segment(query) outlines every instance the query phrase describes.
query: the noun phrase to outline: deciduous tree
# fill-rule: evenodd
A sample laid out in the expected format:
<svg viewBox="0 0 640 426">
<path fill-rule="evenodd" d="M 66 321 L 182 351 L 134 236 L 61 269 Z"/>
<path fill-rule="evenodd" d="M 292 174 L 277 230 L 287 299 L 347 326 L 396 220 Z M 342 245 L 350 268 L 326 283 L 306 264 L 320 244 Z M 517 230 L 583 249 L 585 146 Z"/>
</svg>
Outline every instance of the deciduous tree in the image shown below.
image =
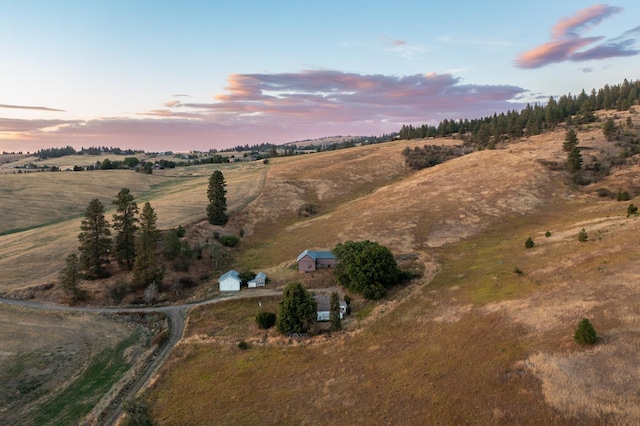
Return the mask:
<svg viewBox="0 0 640 426">
<path fill-rule="evenodd" d="M 79 259 L 87 279 L 97 279 L 106 277 L 108 274 L 105 266 L 108 264 L 112 246 L 110 226 L 105 217 L 105 212 L 104 207 L 98 198 L 91 200 L 86 210 L 84 218 L 81 223 L 81 232 L 78 236 L 80 243 L 79 249 L 80 253 Z"/>
<path fill-rule="evenodd" d="M 214 171 L 209 180 L 207 195 L 209 202 L 207 209 L 207 216 L 210 223 L 214 225 L 222 225 L 226 224 L 228 220 L 227 212 L 226 188 L 225 190 L 226 183 L 223 175 L 221 171 L 217 170 Z"/>
<path fill-rule="evenodd" d="M 401 275 L 395 259 L 389 249 L 374 242 L 366 240 L 361 242 L 348 241 L 337 245 L 333 252 L 338 260 L 334 273 L 338 282 L 345 287 L 362 294 L 365 298 L 378 300 L 384 296 L 387 288 L 397 283 Z"/>
</svg>

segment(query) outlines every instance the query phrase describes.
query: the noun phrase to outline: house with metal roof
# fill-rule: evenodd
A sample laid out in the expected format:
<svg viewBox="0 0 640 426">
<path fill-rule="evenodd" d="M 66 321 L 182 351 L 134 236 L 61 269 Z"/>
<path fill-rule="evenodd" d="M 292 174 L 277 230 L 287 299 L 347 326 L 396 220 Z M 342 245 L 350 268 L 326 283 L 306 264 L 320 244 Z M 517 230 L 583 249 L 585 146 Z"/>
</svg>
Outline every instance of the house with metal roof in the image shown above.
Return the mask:
<svg viewBox="0 0 640 426">
<path fill-rule="evenodd" d="M 317 321 L 319 322 L 330 321 L 330 297 L 325 295 L 314 295 L 317 306 Z M 341 300 L 339 302 L 339 307 L 340 319 L 343 319 L 347 312 L 347 305 L 345 301 Z"/>
<path fill-rule="evenodd" d="M 337 259 L 331 251 L 313 251 L 306 249 L 297 258 L 299 272 L 312 272 L 322 268 L 333 268 L 337 263 Z"/>
<path fill-rule="evenodd" d="M 219 288 L 221 292 L 226 291 L 240 291 L 241 281 L 238 272 L 231 270 L 220 276 L 219 281 L 218 279 L 219 284 Z"/>
<path fill-rule="evenodd" d="M 259 274 L 256 274 L 255 278 L 249 281 L 248 282 L 248 286 L 249 288 L 253 288 L 265 286 L 267 277 L 265 273 L 261 272 L 257 273 Z"/>
</svg>

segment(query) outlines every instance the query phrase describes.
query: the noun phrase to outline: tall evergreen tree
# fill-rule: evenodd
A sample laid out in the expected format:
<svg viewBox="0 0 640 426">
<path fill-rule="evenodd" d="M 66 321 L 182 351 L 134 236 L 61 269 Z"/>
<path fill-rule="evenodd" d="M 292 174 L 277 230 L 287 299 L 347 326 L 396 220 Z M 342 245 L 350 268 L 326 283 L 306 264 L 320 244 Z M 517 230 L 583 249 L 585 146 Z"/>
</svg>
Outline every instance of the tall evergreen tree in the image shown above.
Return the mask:
<svg viewBox="0 0 640 426">
<path fill-rule="evenodd" d="M 340 309 L 339 296 L 337 292 L 332 292 L 330 300 L 330 313 L 329 317 L 330 323 L 330 331 L 337 331 L 341 329 L 342 325 L 340 313 Z"/>
<path fill-rule="evenodd" d="M 136 255 L 133 267 L 133 283 L 135 289 L 145 288 L 149 285 L 155 282 L 157 285 L 163 279 L 164 271 L 157 266 L 156 257 L 156 249 L 159 238 L 159 232 L 157 228 L 157 217 L 149 202 L 146 202 L 140 216 L 140 224 L 136 246 Z"/>
<path fill-rule="evenodd" d="M 113 227 L 117 232 L 115 239 L 115 254 L 119 265 L 128 270 L 132 270 L 135 257 L 135 239 L 139 221 L 136 216 L 138 213 L 138 206 L 128 188 L 122 188 L 113 201 L 117 208 L 117 212 L 113 217 Z"/>
<path fill-rule="evenodd" d="M 86 210 L 84 218 L 81 223 L 81 232 L 78 236 L 80 243 L 79 249 L 80 253 L 80 263 L 85 272 L 86 279 L 97 279 L 109 276 L 105 266 L 109 263 L 109 256 L 111 252 L 112 242 L 110 236 L 110 226 L 105 217 L 105 212 L 104 207 L 98 198 L 94 198 L 89 204 Z"/>
<path fill-rule="evenodd" d="M 59 277 L 60 285 L 67 295 L 71 296 L 75 302 L 84 298 L 84 293 L 79 286 L 81 279 L 81 265 L 78 257 L 74 252 L 66 258 L 66 266 L 60 271 Z"/>
<path fill-rule="evenodd" d="M 227 209 L 226 190 L 225 188 L 226 184 L 224 177 L 221 171 L 217 170 L 213 172 L 210 178 L 207 192 L 207 196 L 209 200 L 209 203 L 207 207 L 207 216 L 210 223 L 214 225 L 223 225 L 227 223 L 228 217 L 226 213 Z"/>
<path fill-rule="evenodd" d="M 578 144 L 578 140 L 577 135 L 574 129 L 573 128 L 569 128 L 565 133 L 565 138 L 563 144 L 563 150 L 566 152 L 571 152 L 573 148 L 577 146 Z"/>
<path fill-rule="evenodd" d="M 306 333 L 315 322 L 317 317 L 317 305 L 314 297 L 300 282 L 292 282 L 287 285 L 283 292 L 283 298 L 279 305 L 276 325 L 278 332 L 285 334 L 288 333 Z"/>
<path fill-rule="evenodd" d="M 568 155 L 568 163 L 570 170 L 575 171 L 581 170 L 582 166 L 583 160 L 578 147 L 576 146 L 571 149 Z"/>
</svg>

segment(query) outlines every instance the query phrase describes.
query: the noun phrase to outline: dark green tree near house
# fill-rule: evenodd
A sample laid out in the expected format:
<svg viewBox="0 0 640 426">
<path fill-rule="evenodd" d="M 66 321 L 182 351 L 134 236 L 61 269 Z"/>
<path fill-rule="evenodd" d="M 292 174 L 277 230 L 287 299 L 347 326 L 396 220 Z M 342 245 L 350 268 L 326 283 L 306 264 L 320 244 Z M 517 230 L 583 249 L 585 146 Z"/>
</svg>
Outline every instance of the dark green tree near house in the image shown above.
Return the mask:
<svg viewBox="0 0 640 426">
<path fill-rule="evenodd" d="M 139 289 L 146 288 L 153 283 L 159 284 L 163 280 L 164 272 L 161 268 L 157 266 L 156 251 L 157 245 L 160 237 L 157 227 L 157 217 L 149 202 L 146 202 L 140 216 L 140 224 L 136 244 L 136 255 L 133 268 L 133 282 L 134 288 Z"/>
<path fill-rule="evenodd" d="M 227 211 L 226 188 L 225 190 L 226 183 L 223 175 L 221 171 L 217 170 L 210 176 L 207 192 L 209 203 L 207 207 L 207 216 L 210 223 L 214 225 L 225 225 L 228 220 Z"/>
<path fill-rule="evenodd" d="M 287 285 L 283 292 L 283 298 L 279 305 L 276 325 L 278 332 L 285 334 L 292 333 L 307 333 L 315 323 L 317 318 L 317 304 L 315 299 L 311 293 L 299 282 L 292 282 Z"/>
<path fill-rule="evenodd" d="M 66 259 L 66 266 L 60 271 L 59 280 L 61 287 L 68 296 L 72 297 L 74 303 L 85 298 L 85 292 L 81 290 L 79 286 L 82 278 L 81 267 L 78 256 L 74 253 L 71 253 Z"/>
<path fill-rule="evenodd" d="M 139 219 L 137 217 L 138 211 L 138 207 L 133 196 L 128 188 L 122 188 L 112 203 L 117 206 L 117 211 L 113 218 L 113 229 L 117 232 L 115 236 L 115 255 L 118 263 L 123 269 L 132 270 L 135 258 L 135 242 Z"/>
<path fill-rule="evenodd" d="M 340 314 L 340 309 L 339 296 L 337 292 L 332 292 L 330 299 L 330 314 L 329 312 L 330 330 L 333 331 L 337 331 L 342 329 L 342 322 Z"/>
<path fill-rule="evenodd" d="M 78 236 L 80 244 L 79 248 L 80 256 L 79 255 L 80 264 L 85 273 L 85 279 L 98 279 L 108 277 L 108 272 L 105 266 L 109 264 L 109 258 L 112 246 L 110 226 L 105 217 L 105 212 L 104 207 L 98 198 L 91 200 L 86 210 L 84 218 L 81 223 L 81 232 Z"/>
<path fill-rule="evenodd" d="M 349 241 L 339 244 L 334 248 L 333 253 L 336 257 L 338 262 L 334 272 L 337 281 L 344 287 L 362 294 L 364 298 L 378 300 L 386 294 L 386 289 L 394 285 L 400 280 L 401 274 L 396 262 L 389 249 L 375 242 L 366 240 L 357 242 Z"/>
</svg>

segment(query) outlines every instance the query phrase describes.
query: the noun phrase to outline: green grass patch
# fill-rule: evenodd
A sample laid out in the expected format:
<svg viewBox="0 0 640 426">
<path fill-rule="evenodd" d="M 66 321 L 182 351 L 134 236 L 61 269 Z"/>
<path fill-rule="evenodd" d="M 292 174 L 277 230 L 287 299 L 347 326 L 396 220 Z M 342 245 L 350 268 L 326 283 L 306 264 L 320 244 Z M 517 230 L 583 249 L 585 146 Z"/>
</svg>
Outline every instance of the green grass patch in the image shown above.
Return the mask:
<svg viewBox="0 0 640 426">
<path fill-rule="evenodd" d="M 66 389 L 28 415 L 23 418 L 24 424 L 74 424 L 90 411 L 104 394 L 108 392 L 114 384 L 118 382 L 131 366 L 130 362 L 125 358 L 124 353 L 126 349 L 138 343 L 140 336 L 138 331 L 119 343 L 116 347 L 107 349 L 97 355 L 84 373 Z"/>
</svg>

